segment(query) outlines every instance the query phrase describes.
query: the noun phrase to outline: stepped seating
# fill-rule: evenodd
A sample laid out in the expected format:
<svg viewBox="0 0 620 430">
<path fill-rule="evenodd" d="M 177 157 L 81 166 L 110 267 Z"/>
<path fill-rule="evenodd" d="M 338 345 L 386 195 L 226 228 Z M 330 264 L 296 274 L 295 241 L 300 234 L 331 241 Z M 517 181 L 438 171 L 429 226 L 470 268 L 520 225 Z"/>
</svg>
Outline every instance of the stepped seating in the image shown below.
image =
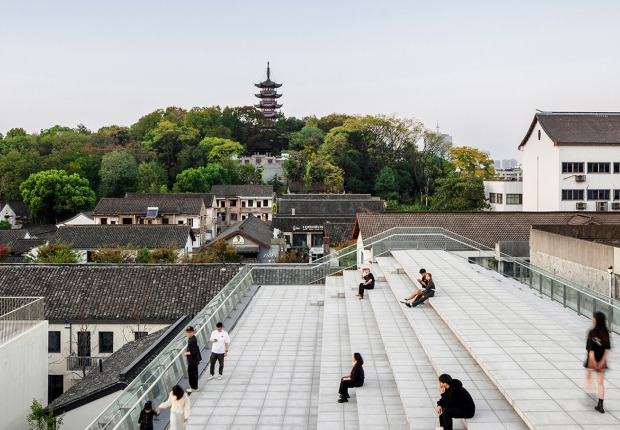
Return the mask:
<svg viewBox="0 0 620 430">
<path fill-rule="evenodd" d="M 527 426 L 497 389 L 459 341 L 427 302 L 413 310 L 403 307 L 403 318 L 407 319 L 413 336 L 423 351 L 434 371 L 435 390 L 437 383 L 437 376 L 442 373 L 447 373 L 462 381 L 476 402 L 476 416 L 463 424 L 470 430 L 491 428 L 496 429 L 527 429 Z M 378 264 L 386 275 L 390 291 L 385 291 L 384 296 L 391 301 L 389 309 L 393 309 L 393 302 L 409 296 L 416 288 L 412 280 L 406 275 L 397 274 L 393 267 L 394 258 L 389 257 L 377 258 Z M 372 295 L 371 299 L 373 303 L 377 295 Z M 435 394 L 433 404 L 439 395 Z"/>
<path fill-rule="evenodd" d="M 490 276 L 483 269 L 444 251 L 393 251 L 394 259 L 412 279 L 420 266 L 433 274 L 437 287 L 437 295 L 426 303 L 434 309 L 493 384 L 529 427 L 538 429 L 567 428 L 620 428 L 620 421 L 616 416 L 617 410 L 612 402 L 606 414 L 596 414 L 592 409 L 595 403 L 582 388 L 584 371 L 581 364 L 585 356 L 585 334 L 591 326 L 587 318 L 582 317 L 554 302 L 544 300 L 525 288 L 513 288 L 509 281 Z M 607 378 L 606 399 L 619 397 L 620 378 L 610 373 Z M 612 345 L 618 337 L 612 334 Z"/>
</svg>

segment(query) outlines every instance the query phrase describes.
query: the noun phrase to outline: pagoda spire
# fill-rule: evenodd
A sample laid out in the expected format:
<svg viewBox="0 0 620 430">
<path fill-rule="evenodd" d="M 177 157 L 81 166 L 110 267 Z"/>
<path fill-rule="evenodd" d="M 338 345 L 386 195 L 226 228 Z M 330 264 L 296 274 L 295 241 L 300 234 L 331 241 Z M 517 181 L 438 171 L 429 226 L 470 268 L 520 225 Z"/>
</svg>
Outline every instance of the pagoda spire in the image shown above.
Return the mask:
<svg viewBox="0 0 620 430">
<path fill-rule="evenodd" d="M 277 109 L 281 108 L 282 104 L 277 104 L 277 99 L 281 97 L 281 94 L 278 94 L 277 88 L 281 87 L 282 85 L 271 80 L 270 73 L 270 63 L 267 61 L 267 79 L 255 85 L 255 87 L 260 88 L 260 93 L 254 95 L 259 99 L 259 103 L 254 105 L 256 108 L 260 109 L 264 116 L 272 123 L 274 123 L 277 115 Z"/>
</svg>

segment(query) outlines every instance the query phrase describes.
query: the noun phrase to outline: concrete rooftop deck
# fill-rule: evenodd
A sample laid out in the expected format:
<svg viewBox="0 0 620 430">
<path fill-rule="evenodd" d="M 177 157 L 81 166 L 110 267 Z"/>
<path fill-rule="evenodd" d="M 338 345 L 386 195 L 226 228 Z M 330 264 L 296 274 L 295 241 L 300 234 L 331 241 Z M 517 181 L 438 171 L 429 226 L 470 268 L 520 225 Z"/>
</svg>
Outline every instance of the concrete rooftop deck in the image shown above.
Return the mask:
<svg viewBox="0 0 620 430">
<path fill-rule="evenodd" d="M 355 297 L 359 272 L 353 271 L 328 279 L 326 285 L 284 286 L 261 286 L 231 334 L 231 345 L 222 380 L 207 380 L 208 371 L 204 372 L 199 381 L 200 391 L 191 395 L 192 410 L 187 429 L 433 429 L 439 425 L 432 406 L 437 397 L 436 373 L 448 372 L 464 382 L 478 404 L 476 417 L 466 422 L 456 421 L 455 428 L 474 430 L 499 429 L 620 429 L 620 375 L 616 375 L 613 355 L 606 379 L 605 415 L 594 411 L 595 400 L 584 391 L 585 336 L 591 325 L 589 319 L 544 298 L 517 282 L 442 251 L 395 251 L 392 258 L 379 259 L 373 270 L 382 278 L 375 291 L 369 291 L 362 302 Z M 410 310 L 397 301 L 412 288 L 420 266 L 433 273 L 438 288 L 436 297 L 420 307 Z M 349 373 L 354 350 L 364 355 L 367 380 L 363 388 L 351 390 L 351 401 L 346 404 L 336 404 L 339 376 Z M 405 273 L 396 275 L 396 267 L 404 269 Z M 617 344 L 618 336 L 613 335 L 612 346 Z"/>
</svg>

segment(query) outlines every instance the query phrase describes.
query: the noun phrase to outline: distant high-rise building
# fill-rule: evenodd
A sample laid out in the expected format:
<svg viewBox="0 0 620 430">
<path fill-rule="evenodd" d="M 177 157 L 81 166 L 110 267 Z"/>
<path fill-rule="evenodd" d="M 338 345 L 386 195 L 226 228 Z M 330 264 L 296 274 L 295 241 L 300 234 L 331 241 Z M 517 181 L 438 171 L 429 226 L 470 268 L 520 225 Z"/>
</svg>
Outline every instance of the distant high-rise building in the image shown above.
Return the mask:
<svg viewBox="0 0 620 430">
<path fill-rule="evenodd" d="M 272 124 L 275 122 L 277 114 L 276 110 L 282 107 L 282 105 L 277 103 L 277 99 L 281 97 L 281 94 L 278 94 L 277 89 L 283 85 L 270 80 L 270 67 L 268 61 L 267 66 L 267 78 L 266 80 L 254 85 L 258 88 L 260 88 L 260 93 L 254 95 L 259 99 L 259 103 L 254 106 L 260 110 L 268 121 Z"/>
</svg>

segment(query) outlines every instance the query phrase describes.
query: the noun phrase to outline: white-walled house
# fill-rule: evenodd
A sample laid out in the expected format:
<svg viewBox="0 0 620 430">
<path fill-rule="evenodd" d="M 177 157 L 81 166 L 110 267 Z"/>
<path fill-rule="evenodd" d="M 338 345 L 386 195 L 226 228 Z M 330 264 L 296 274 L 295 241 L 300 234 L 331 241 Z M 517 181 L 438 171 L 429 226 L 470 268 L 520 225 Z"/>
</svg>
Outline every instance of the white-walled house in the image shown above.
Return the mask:
<svg viewBox="0 0 620 430">
<path fill-rule="evenodd" d="M 620 112 L 537 112 L 519 148 L 522 153 L 523 185 L 523 211 L 620 211 Z"/>
<path fill-rule="evenodd" d="M 523 211 L 523 206 L 522 202 L 523 194 L 523 182 L 519 181 L 484 181 L 485 197 L 490 206 L 491 206 L 490 211 Z"/>
<path fill-rule="evenodd" d="M 68 219 L 58 224 L 57 223 L 57 227 L 72 225 L 94 225 L 95 221 L 93 215 L 93 211 L 83 211 Z"/>
<path fill-rule="evenodd" d="M 215 197 L 215 205 L 218 219 L 217 224 L 218 235 L 227 227 L 244 220 L 250 216 L 254 216 L 265 222 L 272 220 L 272 210 L 275 196 L 272 185 L 256 184 L 247 184 L 243 185 L 213 185 L 211 191 Z"/>
<path fill-rule="evenodd" d="M 83 378 L 84 372 L 99 366 L 99 359 L 104 360 L 129 342 L 168 326 L 184 316 L 191 318 L 215 296 L 237 272 L 227 263 L 225 271 L 221 264 L 93 264 L 89 265 L 69 264 L 12 264 L 0 266 L 0 297 L 44 297 L 47 336 L 47 351 L 43 350 L 47 368 L 50 402 Z"/>
</svg>

